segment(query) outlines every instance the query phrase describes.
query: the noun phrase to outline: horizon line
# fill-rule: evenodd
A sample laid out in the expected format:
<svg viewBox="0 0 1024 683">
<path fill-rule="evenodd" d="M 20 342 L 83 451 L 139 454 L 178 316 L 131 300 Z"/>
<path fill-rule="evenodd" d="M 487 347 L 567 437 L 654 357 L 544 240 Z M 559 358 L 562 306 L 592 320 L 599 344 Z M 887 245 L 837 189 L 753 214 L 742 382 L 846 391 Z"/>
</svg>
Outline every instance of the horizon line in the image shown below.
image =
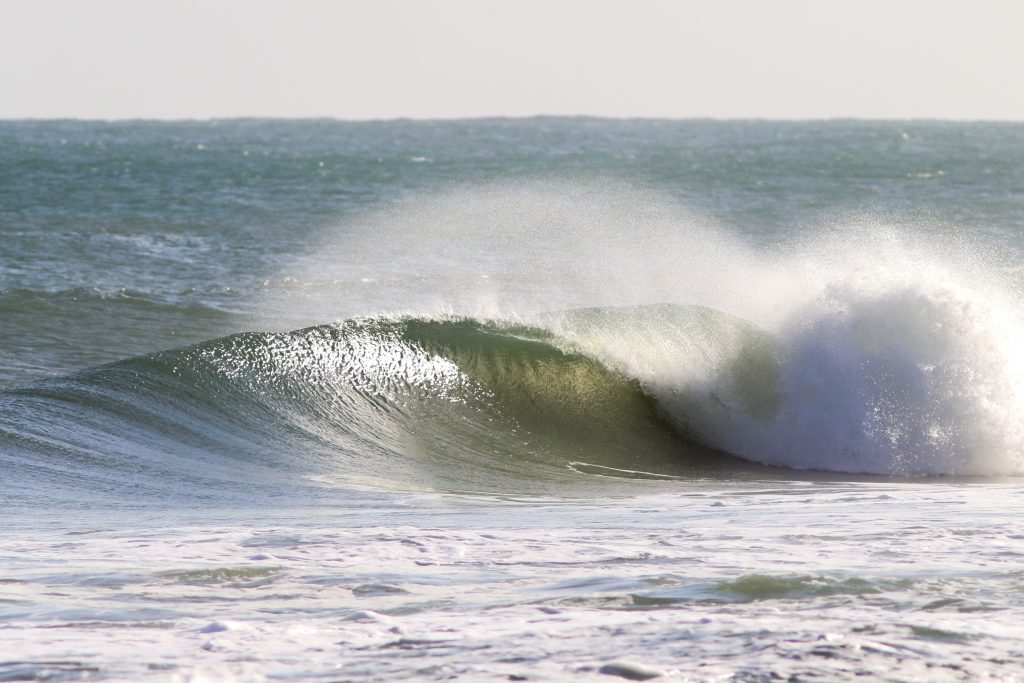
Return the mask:
<svg viewBox="0 0 1024 683">
<path fill-rule="evenodd" d="M 624 121 L 677 122 L 768 122 L 791 123 L 866 122 L 937 122 L 960 123 L 1024 123 L 1024 118 L 915 116 L 911 117 L 859 116 L 840 115 L 834 116 L 787 117 L 765 116 L 683 116 L 679 117 L 651 115 L 549 114 L 540 113 L 523 115 L 429 116 L 344 117 L 331 115 L 318 115 L 302 116 L 280 115 L 175 116 L 165 117 L 131 116 L 96 117 L 52 116 L 7 116 L 0 114 L 0 123 L 30 122 L 39 123 L 73 122 L 88 123 L 207 123 L 241 121 L 293 121 L 297 122 L 328 121 L 343 123 L 395 123 L 399 122 L 448 123 L 476 121 L 523 121 L 543 119 L 566 119 Z"/>
</svg>

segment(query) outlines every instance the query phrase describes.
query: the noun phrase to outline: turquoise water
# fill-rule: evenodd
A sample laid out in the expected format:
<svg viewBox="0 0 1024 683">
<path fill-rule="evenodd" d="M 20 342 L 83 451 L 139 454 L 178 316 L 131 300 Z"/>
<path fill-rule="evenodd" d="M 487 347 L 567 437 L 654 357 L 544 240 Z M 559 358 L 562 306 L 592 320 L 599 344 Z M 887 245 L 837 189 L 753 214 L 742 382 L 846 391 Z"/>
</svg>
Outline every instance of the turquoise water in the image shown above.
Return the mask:
<svg viewBox="0 0 1024 683">
<path fill-rule="evenodd" d="M 864 676 L 902 680 L 1013 680 L 1021 654 L 1021 479 L 1024 468 L 1024 330 L 1020 297 L 1024 218 L 1024 124 L 928 122 L 716 122 L 540 118 L 455 121 L 0 122 L 0 459 L 5 553 L 0 562 L 0 680 L 336 680 L 593 680 L 646 675 L 698 680 L 844 680 Z"/>
</svg>

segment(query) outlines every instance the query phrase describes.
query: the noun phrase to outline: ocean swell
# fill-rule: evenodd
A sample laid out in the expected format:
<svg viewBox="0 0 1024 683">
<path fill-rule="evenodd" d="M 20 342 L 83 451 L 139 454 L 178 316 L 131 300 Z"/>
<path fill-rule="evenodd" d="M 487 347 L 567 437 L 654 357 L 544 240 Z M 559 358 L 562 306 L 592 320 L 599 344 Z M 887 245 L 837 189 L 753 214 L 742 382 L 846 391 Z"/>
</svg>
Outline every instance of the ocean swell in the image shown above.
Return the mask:
<svg viewBox="0 0 1024 683">
<path fill-rule="evenodd" d="M 947 288 L 908 287 L 871 293 L 836 287 L 817 304 L 800 309 L 776 334 L 706 307 L 670 305 L 583 309 L 540 316 L 530 325 L 462 319 L 362 319 L 283 333 L 246 333 L 91 369 L 71 376 L 23 385 L 0 393 L 0 437 L 12 482 L 22 478 L 81 493 L 125 489 L 148 496 L 295 495 L 294 487 L 353 485 L 375 489 L 563 493 L 600 477 L 769 476 L 728 456 L 795 469 L 904 476 L 1020 474 L 1022 450 L 1015 339 L 993 312 Z"/>
</svg>

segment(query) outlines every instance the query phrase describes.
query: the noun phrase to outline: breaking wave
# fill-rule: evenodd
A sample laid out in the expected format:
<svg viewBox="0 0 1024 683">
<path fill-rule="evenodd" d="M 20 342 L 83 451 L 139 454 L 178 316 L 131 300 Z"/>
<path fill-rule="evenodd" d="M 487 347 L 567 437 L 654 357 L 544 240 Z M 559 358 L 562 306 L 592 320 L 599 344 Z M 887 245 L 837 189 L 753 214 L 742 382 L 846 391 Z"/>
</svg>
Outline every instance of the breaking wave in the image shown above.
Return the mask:
<svg viewBox="0 0 1024 683">
<path fill-rule="evenodd" d="M 835 289 L 774 332 L 702 306 L 662 305 L 581 309 L 537 316 L 531 325 L 469 319 L 369 318 L 281 333 L 244 333 L 13 388 L 0 393 L 0 442 L 13 482 L 24 476 L 88 496 L 119 489 L 145 495 L 239 495 L 294 496 L 296 482 L 329 488 L 340 483 L 383 489 L 547 493 L 599 479 L 764 476 L 767 471 L 745 462 L 792 468 L 892 476 L 1021 474 L 1022 418 L 1016 338 L 992 312 L 945 289 L 903 288 L 872 293 Z"/>
</svg>

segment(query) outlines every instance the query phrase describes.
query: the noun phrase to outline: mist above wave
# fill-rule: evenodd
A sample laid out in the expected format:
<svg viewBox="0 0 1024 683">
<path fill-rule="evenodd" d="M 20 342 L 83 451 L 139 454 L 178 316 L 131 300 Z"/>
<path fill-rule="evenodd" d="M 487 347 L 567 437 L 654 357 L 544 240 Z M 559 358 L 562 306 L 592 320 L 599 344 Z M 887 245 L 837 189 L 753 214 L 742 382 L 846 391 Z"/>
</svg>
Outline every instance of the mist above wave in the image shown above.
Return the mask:
<svg viewBox="0 0 1024 683">
<path fill-rule="evenodd" d="M 271 289 L 263 307 L 268 326 L 318 322 L 361 314 L 463 315 L 543 325 L 624 375 L 637 379 L 659 400 L 666 417 L 710 446 L 760 462 L 799 468 L 901 475 L 1020 474 L 1024 452 L 1024 333 L 1012 254 L 992 249 L 955 226 L 847 216 L 812 226 L 793 226 L 792 234 L 769 241 L 752 226 L 728 229 L 654 192 L 601 178 L 587 181 L 496 184 L 438 192 L 327 231 L 310 255 L 283 275 L 293 283 L 285 296 Z M 588 307 L 666 304 L 698 306 L 746 321 L 769 337 L 777 375 L 768 380 L 757 363 L 737 361 L 735 334 L 716 327 L 717 339 L 691 335 L 659 316 L 584 332 L 551 313 Z"/>
</svg>

